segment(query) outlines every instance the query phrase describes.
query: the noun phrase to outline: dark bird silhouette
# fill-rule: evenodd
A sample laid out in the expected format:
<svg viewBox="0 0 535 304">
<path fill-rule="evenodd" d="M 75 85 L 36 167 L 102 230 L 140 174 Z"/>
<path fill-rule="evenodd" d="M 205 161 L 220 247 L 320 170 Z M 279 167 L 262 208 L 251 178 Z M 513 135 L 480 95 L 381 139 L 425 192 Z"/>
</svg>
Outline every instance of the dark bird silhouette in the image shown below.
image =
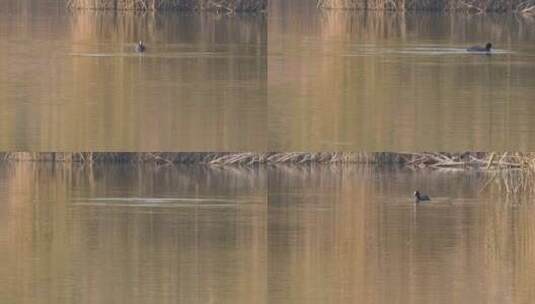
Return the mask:
<svg viewBox="0 0 535 304">
<path fill-rule="evenodd" d="M 140 41 L 136 44 L 135 51 L 138 53 L 143 53 L 146 49 L 146 48 L 142 41 Z"/>
<path fill-rule="evenodd" d="M 422 201 L 429 201 L 431 200 L 429 196 L 425 194 L 421 193 L 417 190 L 413 193 L 415 199 L 417 202 Z"/>
<path fill-rule="evenodd" d="M 486 47 L 478 46 L 474 46 L 467 48 L 467 51 L 470 52 L 487 52 L 487 53 L 491 51 L 492 45 L 491 43 L 488 43 L 484 46 Z"/>
</svg>

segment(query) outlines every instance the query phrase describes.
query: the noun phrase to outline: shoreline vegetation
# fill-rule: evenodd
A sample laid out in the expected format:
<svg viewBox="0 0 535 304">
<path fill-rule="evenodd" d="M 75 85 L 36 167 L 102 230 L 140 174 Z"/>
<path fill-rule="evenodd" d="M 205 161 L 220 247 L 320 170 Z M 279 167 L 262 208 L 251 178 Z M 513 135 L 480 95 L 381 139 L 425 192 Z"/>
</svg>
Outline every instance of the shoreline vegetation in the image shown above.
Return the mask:
<svg viewBox="0 0 535 304">
<path fill-rule="evenodd" d="M 460 11 L 479 14 L 484 13 L 498 12 L 507 13 L 535 14 L 535 0 L 317 0 L 317 7 L 328 9 L 377 10 L 404 11 L 412 11 L 416 10 L 427 11 Z"/>
<path fill-rule="evenodd" d="M 267 6 L 267 0 L 67 0 L 67 7 L 75 9 L 115 10 L 130 10 L 147 11 L 170 10 L 195 11 L 213 11 L 225 13 L 246 12 L 260 12 L 265 10 Z"/>
<path fill-rule="evenodd" d="M 376 152 L 372 153 L 362 152 L 224 152 L 175 152 L 171 153 L 163 152 L 75 152 L 71 153 L 59 152 L 5 152 L 0 154 L 0 160 L 7 161 L 31 161 L 93 164 L 98 163 L 144 163 L 167 164 L 197 164 L 220 165 L 264 165 L 287 164 L 361 164 L 396 165 L 414 168 L 482 169 L 530 169 L 535 171 L 535 153 L 491 152 L 472 152 L 454 153 L 438 152 L 408 153 Z"/>
<path fill-rule="evenodd" d="M 257 152 L 185 152 L 171 153 L 137 152 L 124 153 L 110 152 L 78 152 L 74 153 L 54 152 L 1 152 L 0 157 L 0 163 L 49 163 L 65 165 L 69 168 L 89 167 L 116 164 L 150 165 L 163 166 L 195 165 L 206 166 L 215 168 L 244 169 L 267 166 L 282 166 L 289 169 L 298 169 L 316 165 L 327 166 L 354 165 L 391 166 L 416 170 L 432 169 L 458 172 L 473 170 L 477 170 L 484 173 L 481 191 L 492 185 L 496 185 L 508 195 L 513 195 L 525 193 L 535 194 L 535 153 L 490 152 L 438 153 L 345 152 L 271 152 L 267 153 Z"/>
</svg>

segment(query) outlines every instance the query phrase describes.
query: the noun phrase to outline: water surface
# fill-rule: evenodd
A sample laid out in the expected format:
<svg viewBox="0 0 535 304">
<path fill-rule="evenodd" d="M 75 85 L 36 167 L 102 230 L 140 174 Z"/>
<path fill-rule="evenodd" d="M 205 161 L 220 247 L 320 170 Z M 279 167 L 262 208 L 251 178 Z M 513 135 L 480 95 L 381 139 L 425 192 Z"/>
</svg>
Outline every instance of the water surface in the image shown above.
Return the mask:
<svg viewBox="0 0 535 304">
<path fill-rule="evenodd" d="M 489 176 L 475 173 L 420 171 L 352 166 L 243 168 L 209 168 L 201 166 L 101 166 L 89 167 L 41 165 L 26 163 L 9 165 L 0 163 L 0 303 L 19 303 L 313 303 L 529 303 L 535 296 L 535 206 L 528 196 L 506 196 L 498 178 L 483 188 Z M 415 205 L 409 196 L 415 188 L 427 193 L 433 198 L 430 203 Z"/>
<path fill-rule="evenodd" d="M 265 173 L 261 170 L 224 170 L 199 167 L 141 167 L 119 166 L 87 168 L 20 164 L 15 166 L 0 166 L 0 302 L 7 303 L 266 303 L 266 226 Z"/>
<path fill-rule="evenodd" d="M 226 15 L 191 13 L 145 13 L 66 10 L 63 1 L 8 0 L 0 12 L 0 149 L 6 151 L 264 151 L 266 147 L 266 87 L 267 71 L 266 50 L 267 28 L 264 14 Z M 142 55 L 134 53 L 134 43 L 141 39 L 147 44 L 147 51 Z"/>
<path fill-rule="evenodd" d="M 481 191 L 487 177 L 476 173 L 413 172 L 409 170 L 377 169 L 351 167 L 283 168 L 269 171 L 268 240 L 268 303 L 497 303 L 529 303 L 535 295 L 535 225 L 531 219 L 535 216 L 535 207 L 531 200 L 508 197 L 500 191 L 499 184 L 492 183 Z M 431 203 L 412 204 L 410 196 L 412 189 L 419 189 L 431 195 Z"/>
<path fill-rule="evenodd" d="M 535 105 L 533 101 L 535 72 L 535 19 L 513 15 L 481 15 L 417 13 L 401 13 L 328 10 L 318 10 L 312 1 L 302 0 L 290 1 L 270 0 L 268 58 L 269 148 L 278 151 L 488 151 L 504 150 L 531 151 L 535 148 Z M 468 53 L 466 47 L 483 44 L 490 40 L 496 47 L 491 56 Z"/>
</svg>

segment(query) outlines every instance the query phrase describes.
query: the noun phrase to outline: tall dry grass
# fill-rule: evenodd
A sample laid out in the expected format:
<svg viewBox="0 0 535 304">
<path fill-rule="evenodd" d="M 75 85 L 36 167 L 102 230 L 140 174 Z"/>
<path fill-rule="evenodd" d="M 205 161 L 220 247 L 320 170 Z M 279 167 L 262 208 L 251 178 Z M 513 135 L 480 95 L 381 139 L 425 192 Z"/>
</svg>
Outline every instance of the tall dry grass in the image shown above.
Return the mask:
<svg viewBox="0 0 535 304">
<path fill-rule="evenodd" d="M 506 168 L 521 169 L 529 169 L 535 172 L 535 153 L 489 152 L 476 152 L 454 153 L 442 152 L 424 153 L 358 152 L 237 152 L 162 152 L 158 153 L 152 152 L 78 152 L 74 153 L 52 152 L 5 152 L 0 154 L 0 159 L 10 161 L 35 161 L 91 163 L 98 162 L 149 162 L 173 164 L 178 163 L 197 163 L 231 165 L 256 164 L 304 164 L 317 163 L 321 164 L 330 163 L 370 163 L 382 165 L 387 164 L 398 164 L 415 168 L 453 168 L 502 169 Z"/>
<path fill-rule="evenodd" d="M 110 163 L 148 163 L 165 166 L 179 164 L 199 164 L 221 166 L 243 166 L 272 165 L 283 164 L 298 168 L 302 165 L 321 164 L 365 164 L 402 166 L 418 170 L 428 168 L 447 170 L 477 170 L 485 172 L 485 181 L 482 190 L 490 186 L 497 187 L 504 193 L 513 194 L 526 193 L 535 195 L 535 152 L 521 153 L 502 152 L 430 153 L 398 153 L 382 152 L 378 153 L 352 152 L 268 152 L 264 153 L 250 152 L 231 153 L 227 152 L 186 152 L 170 153 L 134 152 L 126 153 L 104 152 L 82 152 L 72 153 L 52 152 L 5 152 L 0 154 L 0 161 L 13 162 L 52 162 L 88 165 Z"/>
<path fill-rule="evenodd" d="M 317 0 L 318 7 L 329 8 L 352 9 L 381 10 L 394 10 L 398 11 L 411 10 L 453 11 L 465 11 L 478 13 L 489 12 L 508 12 L 531 13 L 535 13 L 535 0 Z"/>
<path fill-rule="evenodd" d="M 172 152 L 174 153 L 132 152 L 121 153 L 113 152 L 78 152 L 74 153 L 52 152 L 5 152 L 0 154 L 0 159 L 6 161 L 32 161 L 55 162 L 93 163 L 112 162 L 122 162 L 139 163 L 150 162 L 162 164 L 180 164 L 189 163 L 223 165 L 245 165 L 268 164 L 299 164 L 322 163 L 367 163 L 384 164 L 403 163 L 404 159 L 401 154 L 393 153 L 364 153 L 342 152 L 317 152 L 313 153 L 305 152 L 268 152 L 264 153 L 252 152 L 239 152 L 235 153 L 227 152 Z"/>
<path fill-rule="evenodd" d="M 265 10 L 267 4 L 267 0 L 67 0 L 68 7 L 72 8 L 95 9 L 122 10 L 189 10 L 207 10 L 227 12 L 233 12 L 242 11 L 255 12 Z"/>
</svg>

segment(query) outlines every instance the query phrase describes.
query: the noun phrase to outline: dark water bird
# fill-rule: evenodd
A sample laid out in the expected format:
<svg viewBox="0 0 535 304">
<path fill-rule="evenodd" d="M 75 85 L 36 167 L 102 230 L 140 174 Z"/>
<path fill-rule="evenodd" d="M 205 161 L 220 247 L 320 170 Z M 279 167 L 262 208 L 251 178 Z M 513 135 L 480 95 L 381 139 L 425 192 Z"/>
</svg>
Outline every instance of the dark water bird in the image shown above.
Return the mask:
<svg viewBox="0 0 535 304">
<path fill-rule="evenodd" d="M 487 53 L 491 51 L 492 45 L 491 43 L 488 43 L 484 46 L 486 47 L 478 46 L 474 46 L 467 48 L 467 51 L 470 52 L 487 52 Z"/>
<path fill-rule="evenodd" d="M 140 41 L 136 44 L 135 51 L 138 53 L 143 53 L 146 49 L 146 48 L 142 41 Z"/>
<path fill-rule="evenodd" d="M 415 199 L 417 202 L 422 201 L 429 201 L 431 200 L 429 196 L 425 194 L 421 193 L 417 190 L 413 193 Z"/>
</svg>

